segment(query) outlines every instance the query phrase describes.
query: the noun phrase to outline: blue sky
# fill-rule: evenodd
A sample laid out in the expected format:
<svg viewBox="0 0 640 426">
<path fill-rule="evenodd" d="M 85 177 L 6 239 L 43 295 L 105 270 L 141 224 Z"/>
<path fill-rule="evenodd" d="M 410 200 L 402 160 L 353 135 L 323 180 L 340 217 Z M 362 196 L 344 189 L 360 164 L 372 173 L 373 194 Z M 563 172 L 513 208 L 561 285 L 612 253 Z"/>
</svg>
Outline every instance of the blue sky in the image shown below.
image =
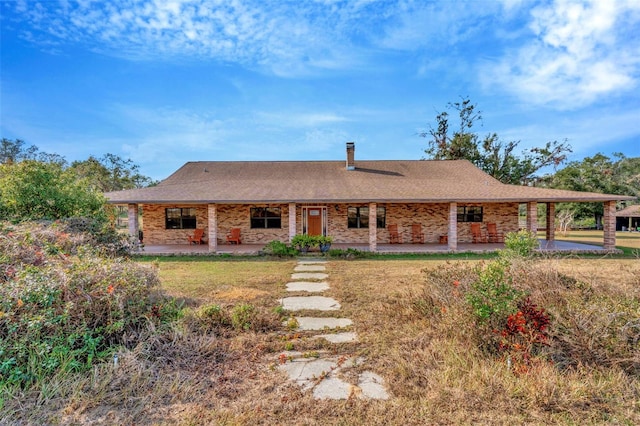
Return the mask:
<svg viewBox="0 0 640 426">
<path fill-rule="evenodd" d="M 356 141 L 356 159 L 421 159 L 428 141 L 416 135 L 435 124 L 435 115 L 449 103 L 467 95 L 484 114 L 480 135 L 495 131 L 504 141 L 521 140 L 521 149 L 543 145 L 546 141 L 567 139 L 574 149 L 570 161 L 600 153 L 624 152 L 629 157 L 640 156 L 640 0 L 583 2 L 567 1 L 329 1 L 210 0 L 106 1 L 0 1 L 1 49 L 0 136 L 21 139 L 47 152 L 61 154 L 71 161 L 109 152 L 134 160 L 145 174 L 161 180 L 189 160 L 343 160 L 346 141 Z"/>
</svg>

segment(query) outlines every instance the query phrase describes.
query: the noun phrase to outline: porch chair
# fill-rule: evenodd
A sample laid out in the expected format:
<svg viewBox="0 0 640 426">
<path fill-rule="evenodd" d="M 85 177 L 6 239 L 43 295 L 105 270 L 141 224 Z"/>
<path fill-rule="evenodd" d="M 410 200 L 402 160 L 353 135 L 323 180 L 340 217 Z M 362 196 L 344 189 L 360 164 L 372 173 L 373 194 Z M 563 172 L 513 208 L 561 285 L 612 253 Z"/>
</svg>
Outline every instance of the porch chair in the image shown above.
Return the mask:
<svg viewBox="0 0 640 426">
<path fill-rule="evenodd" d="M 424 235 L 421 228 L 421 224 L 412 224 L 412 243 L 419 243 L 424 244 Z"/>
<path fill-rule="evenodd" d="M 232 244 L 232 243 L 241 244 L 241 236 L 240 238 L 241 229 L 239 228 L 231 228 L 230 232 L 226 237 L 227 243 Z"/>
<path fill-rule="evenodd" d="M 202 244 L 204 243 L 203 239 L 204 235 L 204 229 L 196 229 L 194 230 L 194 234 L 193 236 L 189 235 L 187 236 L 189 244 Z"/>
<path fill-rule="evenodd" d="M 487 223 L 488 242 L 493 243 L 504 243 L 504 234 L 501 232 L 497 232 L 497 227 L 495 223 Z"/>
<path fill-rule="evenodd" d="M 398 231 L 398 226 L 395 224 L 389 224 L 388 227 L 389 236 L 390 240 L 390 244 L 399 243 L 397 244 L 402 243 L 401 238 Z"/>
<path fill-rule="evenodd" d="M 472 223 L 471 226 L 472 239 L 472 243 L 487 243 L 488 241 L 487 236 L 484 234 L 482 232 L 480 223 Z"/>
</svg>

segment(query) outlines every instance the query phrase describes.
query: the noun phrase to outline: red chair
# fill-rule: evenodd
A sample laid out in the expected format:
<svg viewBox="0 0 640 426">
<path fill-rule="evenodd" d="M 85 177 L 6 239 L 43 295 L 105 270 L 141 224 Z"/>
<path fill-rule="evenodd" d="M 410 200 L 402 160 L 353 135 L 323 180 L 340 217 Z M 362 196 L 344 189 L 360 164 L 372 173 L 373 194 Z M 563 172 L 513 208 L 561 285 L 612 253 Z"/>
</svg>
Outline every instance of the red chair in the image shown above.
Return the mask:
<svg viewBox="0 0 640 426">
<path fill-rule="evenodd" d="M 239 228 L 232 228 L 229 233 L 226 237 L 227 243 L 231 244 L 233 243 L 237 244 L 241 244 L 241 238 L 240 233 L 241 235 L 241 229 Z"/>
<path fill-rule="evenodd" d="M 419 243 L 424 244 L 424 235 L 421 228 L 421 224 L 413 224 L 412 227 L 412 243 Z"/>
<path fill-rule="evenodd" d="M 189 244 L 202 244 L 204 243 L 203 239 L 204 235 L 204 229 L 195 229 L 194 231 L 194 235 L 192 236 L 187 236 Z"/>
<path fill-rule="evenodd" d="M 394 225 L 390 224 L 389 226 L 388 224 L 388 229 L 390 240 L 390 244 L 398 243 L 402 243 L 398 230 L 398 226 L 394 224 Z"/>
<path fill-rule="evenodd" d="M 501 232 L 497 231 L 497 227 L 495 223 L 487 223 L 487 227 L 488 241 L 491 243 L 504 243 L 504 234 Z"/>
<path fill-rule="evenodd" d="M 488 241 L 487 236 L 484 234 L 482 232 L 480 223 L 472 223 L 471 226 L 472 239 L 472 243 L 487 243 Z"/>
</svg>

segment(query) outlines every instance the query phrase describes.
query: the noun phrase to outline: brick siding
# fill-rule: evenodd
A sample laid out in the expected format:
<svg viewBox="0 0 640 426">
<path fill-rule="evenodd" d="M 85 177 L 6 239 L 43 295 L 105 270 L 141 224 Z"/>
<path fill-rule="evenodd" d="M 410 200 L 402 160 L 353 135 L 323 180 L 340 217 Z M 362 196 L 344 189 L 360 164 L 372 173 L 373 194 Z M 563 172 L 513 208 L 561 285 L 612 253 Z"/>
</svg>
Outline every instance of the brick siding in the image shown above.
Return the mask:
<svg viewBox="0 0 640 426">
<path fill-rule="evenodd" d="M 421 223 L 426 243 L 437 243 L 440 237 L 448 234 L 449 203 L 417 204 L 378 203 L 377 207 L 386 207 L 386 224 L 397 224 L 402 237 L 402 242 L 411 243 L 411 224 Z M 217 205 L 218 226 L 217 244 L 226 244 L 226 234 L 234 227 L 240 227 L 243 244 L 262 244 L 272 240 L 289 241 L 289 204 L 270 204 L 269 207 L 281 207 L 281 229 L 250 229 L 250 207 L 266 207 L 263 203 L 258 205 Z M 165 205 L 143 205 L 143 221 L 144 243 L 149 245 L 160 244 L 187 244 L 187 235 L 192 235 L 194 230 L 165 229 L 165 209 L 177 207 L 195 207 L 188 205 L 169 204 Z M 323 204 L 327 209 L 327 234 L 333 237 L 335 243 L 346 243 L 369 244 L 369 228 L 356 229 L 347 228 L 347 207 L 368 207 L 368 204 L 355 204 Z M 458 203 L 458 206 L 483 206 L 483 229 L 486 230 L 486 222 L 495 222 L 498 230 L 505 233 L 518 230 L 518 203 L 502 203 L 468 204 Z M 205 235 L 208 235 L 207 205 L 196 205 L 197 228 L 205 229 Z M 470 223 L 458 223 L 458 243 L 471 242 Z M 303 204 L 296 204 L 296 234 L 302 233 L 303 221 L 301 217 Z M 377 243 L 384 244 L 390 242 L 387 228 L 377 230 Z"/>
</svg>

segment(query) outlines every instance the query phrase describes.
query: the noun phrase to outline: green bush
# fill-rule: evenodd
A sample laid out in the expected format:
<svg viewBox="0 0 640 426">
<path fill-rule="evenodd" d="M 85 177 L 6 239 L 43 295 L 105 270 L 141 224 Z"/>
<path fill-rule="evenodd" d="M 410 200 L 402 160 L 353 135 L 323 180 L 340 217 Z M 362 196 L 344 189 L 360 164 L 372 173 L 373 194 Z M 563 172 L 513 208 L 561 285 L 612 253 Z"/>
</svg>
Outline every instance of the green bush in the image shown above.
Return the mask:
<svg viewBox="0 0 640 426">
<path fill-rule="evenodd" d="M 505 249 L 499 251 L 499 253 L 502 257 L 509 258 L 517 257 L 524 258 L 531 257 L 535 251 L 539 246 L 539 242 L 535 235 L 529 231 L 525 230 L 519 230 L 521 231 L 507 233 L 505 237 Z"/>
<path fill-rule="evenodd" d="M 263 248 L 262 252 L 267 255 L 285 257 L 289 257 L 297 255 L 298 251 L 292 246 L 290 246 L 283 242 L 276 240 L 272 240 Z"/>
<path fill-rule="evenodd" d="M 478 272 L 478 278 L 471 285 L 466 297 L 479 323 L 483 324 L 487 324 L 494 328 L 503 323 L 508 315 L 515 313 L 517 310 L 517 304 L 522 295 L 522 293 L 515 289 L 512 284 L 512 279 L 508 271 L 508 264 L 500 260 L 489 262 L 486 266 L 480 268 Z"/>
</svg>

